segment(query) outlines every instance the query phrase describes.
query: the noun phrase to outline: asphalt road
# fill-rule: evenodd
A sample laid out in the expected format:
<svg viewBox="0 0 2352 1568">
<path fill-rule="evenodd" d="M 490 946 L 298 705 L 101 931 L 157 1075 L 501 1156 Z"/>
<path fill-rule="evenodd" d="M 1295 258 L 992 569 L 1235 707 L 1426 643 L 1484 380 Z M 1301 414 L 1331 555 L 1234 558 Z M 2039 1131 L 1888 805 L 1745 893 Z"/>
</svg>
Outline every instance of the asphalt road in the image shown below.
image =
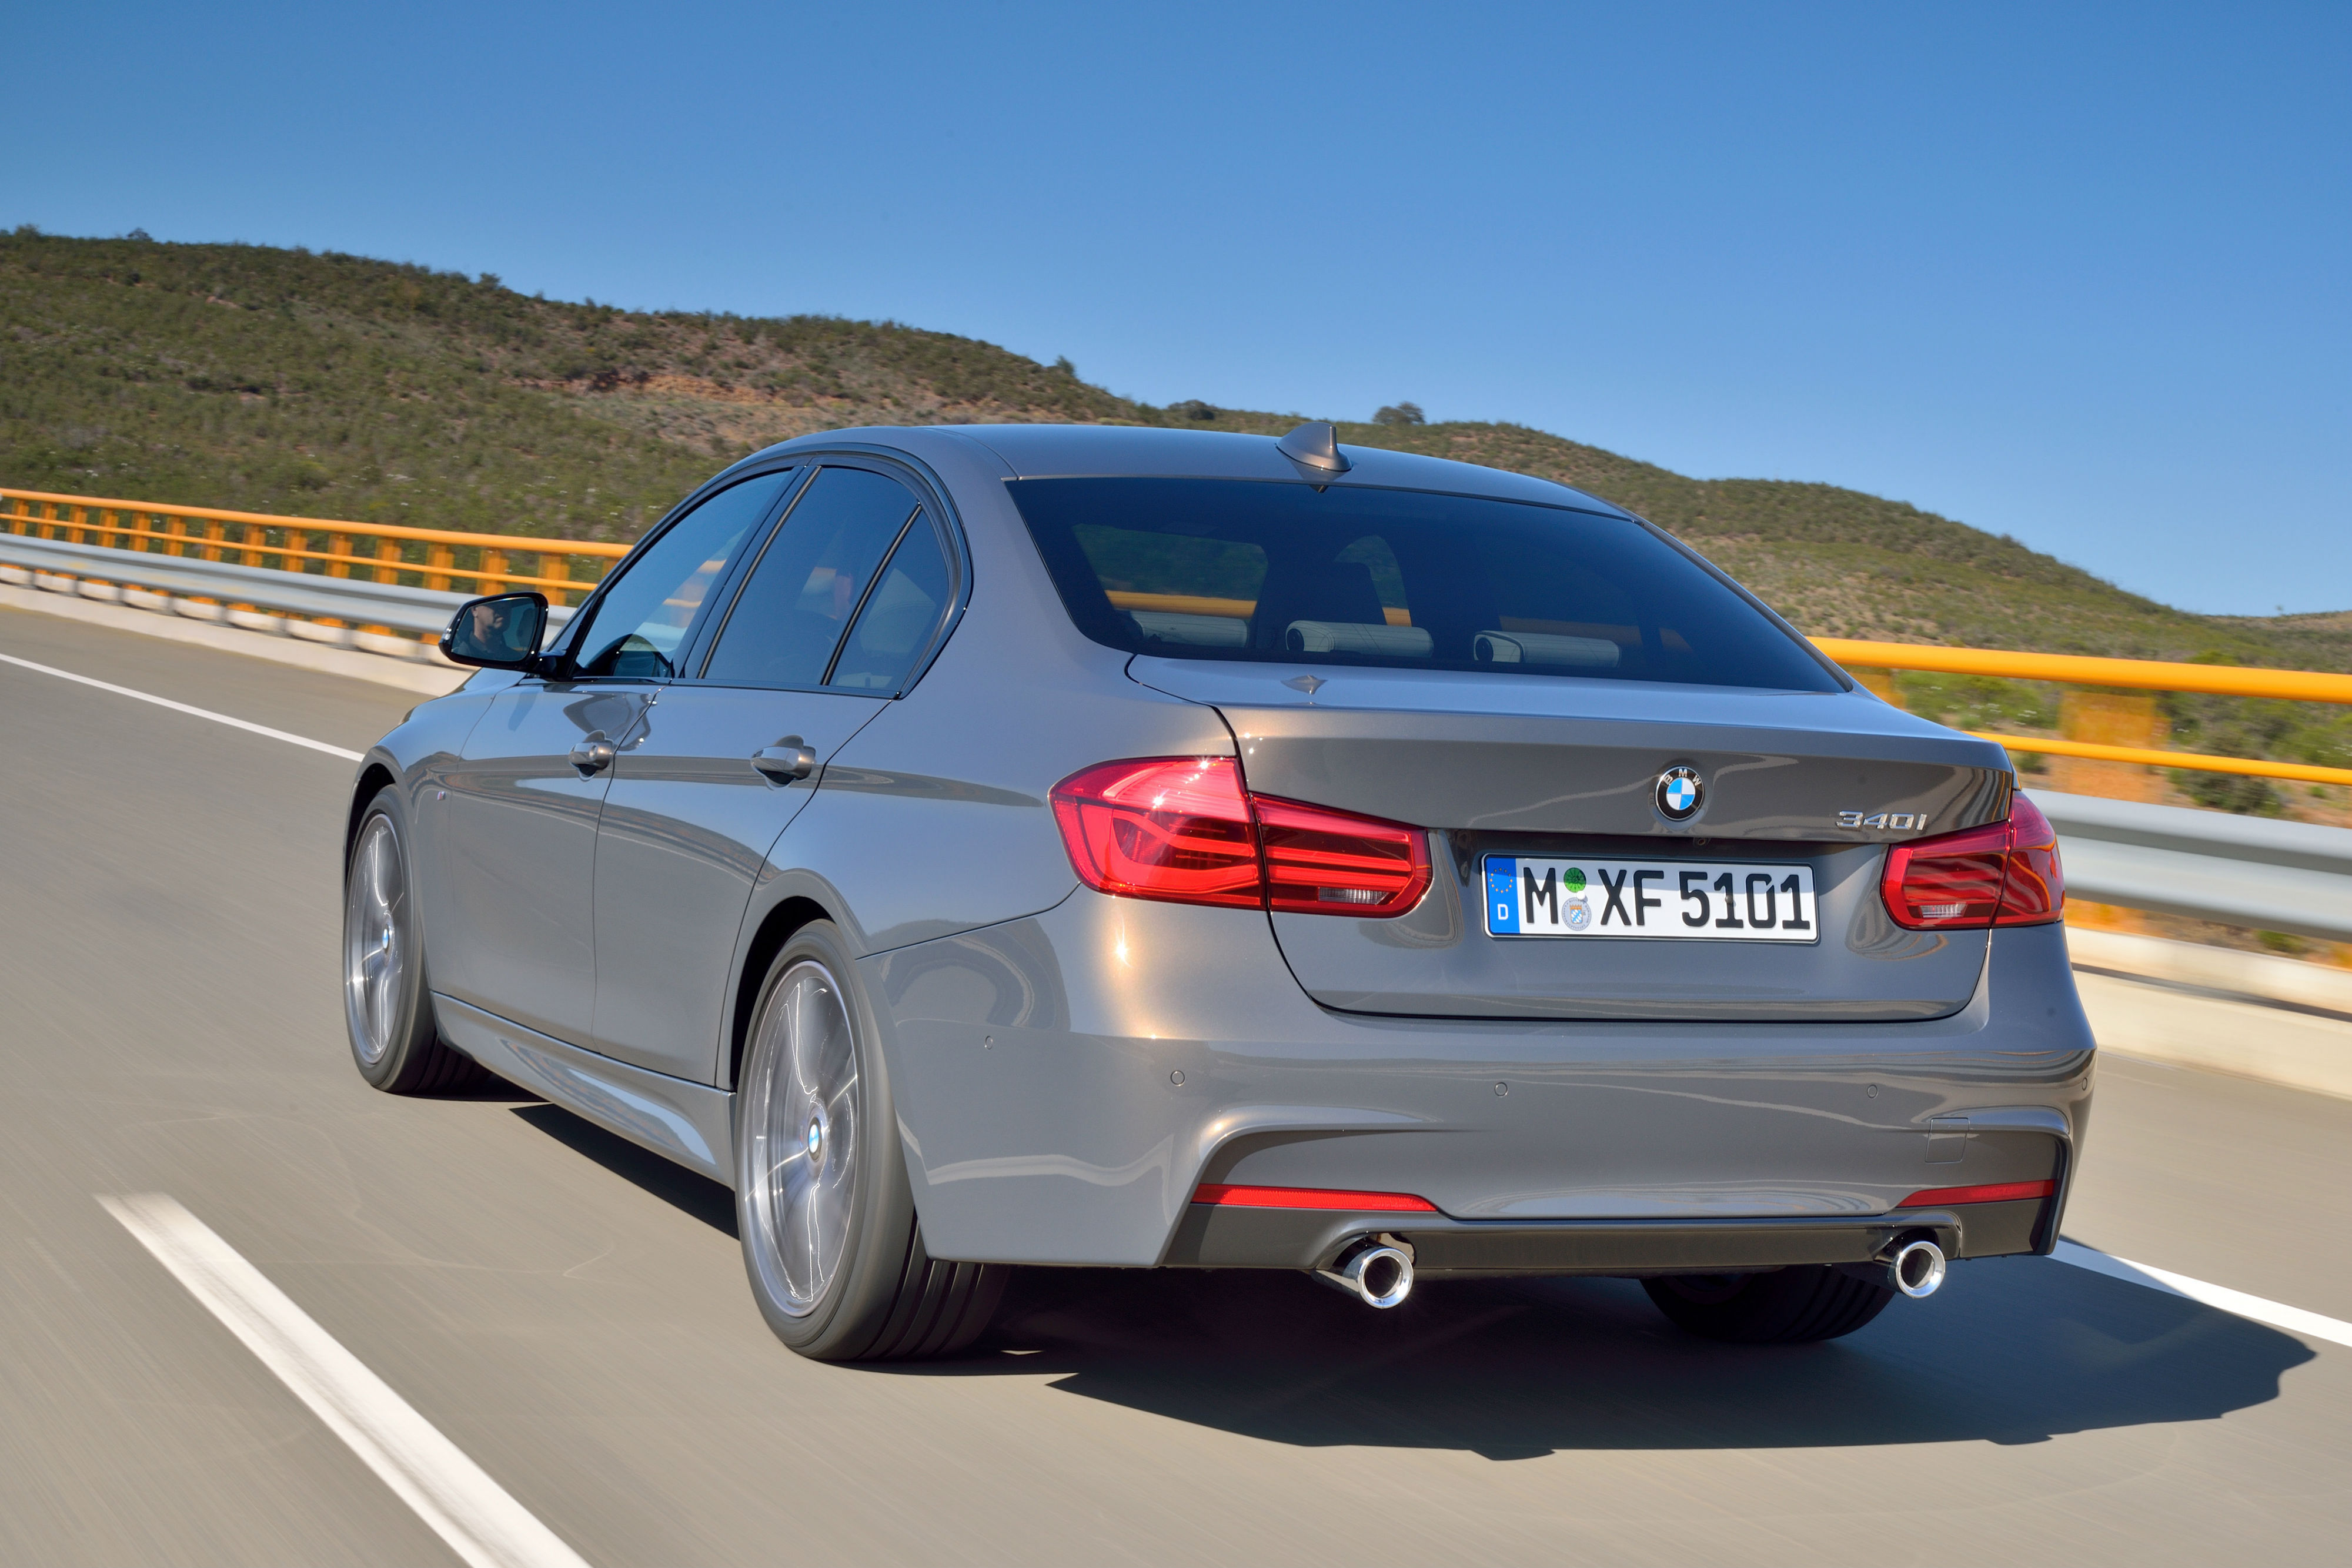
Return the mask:
<svg viewBox="0 0 2352 1568">
<path fill-rule="evenodd" d="M 1679 1337 L 1623 1282 L 1423 1286 L 1403 1310 L 1379 1315 L 1301 1279 L 1072 1274 L 1028 1295 L 996 1349 L 954 1364 L 874 1371 L 800 1362 L 770 1338 L 745 1291 L 727 1195 L 526 1095 L 401 1101 L 368 1091 L 348 1063 L 335 985 L 337 828 L 351 766 L 332 757 L 0 664 L 0 1562 L 34 1563 L 449 1563 L 451 1551 L 100 1206 L 97 1194 L 168 1193 L 201 1218 L 590 1563 L 1831 1563 L 2340 1562 L 2352 1528 L 2352 1352 L 2045 1260 L 1963 1264 L 1942 1292 L 1828 1346 L 1738 1351 Z M 2108 1057 L 2069 1235 L 2091 1247 L 2338 1318 L 2352 1318 L 2344 1214 L 2352 1179 L 2352 1103 Z M 400 717 L 406 695 L 18 612 L 0 611 L 0 651 L 356 749 Z"/>
</svg>

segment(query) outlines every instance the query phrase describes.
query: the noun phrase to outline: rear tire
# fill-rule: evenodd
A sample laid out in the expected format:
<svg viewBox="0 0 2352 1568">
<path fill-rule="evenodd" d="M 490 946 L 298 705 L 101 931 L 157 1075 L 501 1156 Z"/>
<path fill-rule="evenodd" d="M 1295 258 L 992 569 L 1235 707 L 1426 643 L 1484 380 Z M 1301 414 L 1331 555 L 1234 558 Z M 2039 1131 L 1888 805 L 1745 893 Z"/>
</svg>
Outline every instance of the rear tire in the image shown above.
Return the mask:
<svg viewBox="0 0 2352 1568">
<path fill-rule="evenodd" d="M 347 1030 L 355 1063 L 366 1082 L 387 1092 L 408 1094 L 467 1088 L 488 1076 L 478 1065 L 441 1040 L 432 1009 L 415 895 L 404 810 L 395 787 L 386 786 L 368 803 L 353 838 L 346 867 L 343 946 Z"/>
<path fill-rule="evenodd" d="M 751 1292 L 770 1327 L 785 1344 L 804 1356 L 827 1361 L 910 1359 L 950 1354 L 970 1345 L 989 1326 L 1011 1270 L 1005 1266 L 935 1260 L 925 1248 L 910 1193 L 887 1078 L 872 1019 L 839 929 L 829 922 L 814 922 L 798 931 L 774 959 L 759 994 L 737 1087 L 736 1188 L 739 1229 Z"/>
<path fill-rule="evenodd" d="M 1840 1337 L 1862 1328 L 1876 1317 L 1894 1297 L 1895 1291 L 1828 1267 L 1803 1266 L 1747 1275 L 1659 1276 L 1641 1281 L 1654 1303 L 1677 1326 L 1693 1334 L 1729 1343 L 1753 1344 L 1810 1343 Z"/>
</svg>

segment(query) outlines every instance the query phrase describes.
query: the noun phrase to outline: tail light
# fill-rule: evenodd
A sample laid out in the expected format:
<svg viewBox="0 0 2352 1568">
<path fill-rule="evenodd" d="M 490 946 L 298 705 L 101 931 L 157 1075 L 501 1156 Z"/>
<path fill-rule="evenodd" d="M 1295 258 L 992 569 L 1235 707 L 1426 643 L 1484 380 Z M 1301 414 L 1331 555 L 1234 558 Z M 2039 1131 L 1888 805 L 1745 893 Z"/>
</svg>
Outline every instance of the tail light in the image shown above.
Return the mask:
<svg viewBox="0 0 2352 1568">
<path fill-rule="evenodd" d="M 2011 816 L 2005 821 L 1894 846 L 1889 852 L 1882 881 L 1883 902 L 1895 923 L 1908 929 L 1961 929 L 2052 923 L 2063 917 L 2064 890 L 2056 835 L 2045 816 L 2021 793 L 2013 796 Z"/>
<path fill-rule="evenodd" d="M 1268 904 L 1275 909 L 1305 913 L 1394 915 L 1411 910 L 1431 881 L 1425 833 L 1384 821 L 1272 799 L 1252 797 L 1267 872 Z"/>
<path fill-rule="evenodd" d="M 1110 894 L 1189 903 L 1263 906 L 1264 879 L 1255 827 L 1233 758 L 1200 758 L 1115 762 L 1088 769 L 1064 780 L 1053 792 L 1053 807 L 1075 870 L 1090 887 Z"/>
<path fill-rule="evenodd" d="M 1075 871 L 1089 887 L 1115 894 L 1175 902 L 1268 907 L 1280 911 L 1382 917 L 1405 914 L 1417 904 L 1432 880 L 1425 833 L 1413 827 L 1245 792 L 1236 762 L 1231 758 L 1140 758 L 1106 764 L 1069 777 L 1053 790 L 1053 807 Z"/>
</svg>

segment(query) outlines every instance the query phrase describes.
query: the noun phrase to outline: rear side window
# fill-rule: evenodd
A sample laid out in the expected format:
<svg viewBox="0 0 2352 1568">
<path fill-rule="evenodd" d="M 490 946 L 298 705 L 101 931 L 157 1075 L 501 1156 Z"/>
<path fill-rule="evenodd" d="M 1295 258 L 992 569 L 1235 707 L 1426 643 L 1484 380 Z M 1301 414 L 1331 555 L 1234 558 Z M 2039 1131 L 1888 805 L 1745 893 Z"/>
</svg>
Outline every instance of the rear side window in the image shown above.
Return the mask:
<svg viewBox="0 0 2352 1568">
<path fill-rule="evenodd" d="M 822 686 L 846 630 L 869 595 L 877 570 L 912 522 L 926 531 L 915 495 L 892 478 L 863 469 L 827 466 L 817 474 L 770 539 L 731 608 L 703 674 L 708 681 L 808 688 Z"/>
<path fill-rule="evenodd" d="M 1409 491 L 1211 479 L 1114 477 L 1023 480 L 1007 485 L 1075 623 L 1091 639 L 1122 650 L 1169 657 L 1453 670 L 1813 691 L 1842 689 L 1828 669 L 1739 594 L 1640 524 L 1564 508 Z"/>
<path fill-rule="evenodd" d="M 888 696 L 903 688 L 918 657 L 927 649 L 946 612 L 950 588 L 947 563 L 936 533 L 927 517 L 918 514 L 880 572 L 842 648 L 827 683 L 828 686 Z"/>
</svg>

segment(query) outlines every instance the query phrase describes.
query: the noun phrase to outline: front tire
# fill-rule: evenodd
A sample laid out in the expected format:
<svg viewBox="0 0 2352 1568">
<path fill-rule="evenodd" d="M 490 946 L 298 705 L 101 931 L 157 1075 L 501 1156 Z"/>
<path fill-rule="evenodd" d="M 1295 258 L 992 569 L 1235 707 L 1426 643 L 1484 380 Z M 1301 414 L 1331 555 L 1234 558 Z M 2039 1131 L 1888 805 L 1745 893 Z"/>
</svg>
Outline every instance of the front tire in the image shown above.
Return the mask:
<svg viewBox="0 0 2352 1568">
<path fill-rule="evenodd" d="M 1664 1276 L 1643 1279 L 1643 1287 L 1661 1312 L 1686 1333 L 1729 1343 L 1753 1344 L 1821 1342 L 1851 1333 L 1873 1321 L 1893 1298 L 1895 1291 L 1828 1267 L 1802 1266 L 1746 1275 Z"/>
<path fill-rule="evenodd" d="M 772 1331 L 794 1352 L 825 1361 L 902 1359 L 949 1354 L 967 1346 L 989 1325 L 1009 1271 L 1004 1266 L 941 1261 L 929 1257 L 912 1202 L 885 1067 L 841 932 L 829 922 L 814 922 L 794 935 L 771 966 L 755 1009 L 737 1090 L 736 1186 L 739 1232 L 753 1296 Z"/>
<path fill-rule="evenodd" d="M 355 1064 L 368 1083 L 389 1093 L 415 1093 L 466 1087 L 484 1075 L 477 1064 L 440 1040 L 430 1000 L 403 805 L 395 789 L 387 785 L 368 803 L 353 838 L 346 868 L 343 939 L 343 972 L 347 1030 Z"/>
</svg>

